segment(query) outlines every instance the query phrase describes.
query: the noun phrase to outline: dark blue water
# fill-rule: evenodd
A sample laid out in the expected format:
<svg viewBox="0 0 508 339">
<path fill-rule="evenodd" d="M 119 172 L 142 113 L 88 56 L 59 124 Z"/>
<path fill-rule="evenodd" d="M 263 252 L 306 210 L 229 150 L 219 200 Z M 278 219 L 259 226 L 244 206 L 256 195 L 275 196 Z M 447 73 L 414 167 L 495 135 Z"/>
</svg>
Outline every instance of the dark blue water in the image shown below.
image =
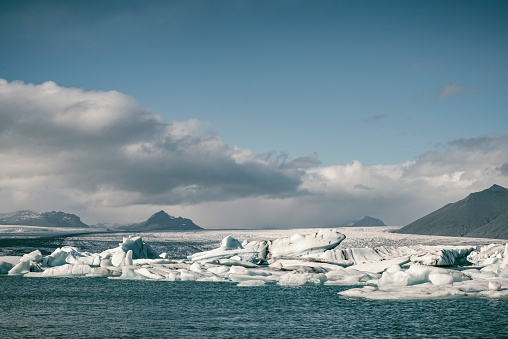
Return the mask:
<svg viewBox="0 0 508 339">
<path fill-rule="evenodd" d="M 276 286 L 268 286 L 244 288 L 228 283 L 133 281 L 86 278 L 30 278 L 1 276 L 0 281 L 0 338 L 156 338 L 185 337 L 202 338 L 368 338 L 412 337 L 433 338 L 508 338 L 508 300 L 471 299 L 430 301 L 374 301 L 340 298 L 336 293 L 346 287 L 326 286 L 287 288 Z"/>
</svg>

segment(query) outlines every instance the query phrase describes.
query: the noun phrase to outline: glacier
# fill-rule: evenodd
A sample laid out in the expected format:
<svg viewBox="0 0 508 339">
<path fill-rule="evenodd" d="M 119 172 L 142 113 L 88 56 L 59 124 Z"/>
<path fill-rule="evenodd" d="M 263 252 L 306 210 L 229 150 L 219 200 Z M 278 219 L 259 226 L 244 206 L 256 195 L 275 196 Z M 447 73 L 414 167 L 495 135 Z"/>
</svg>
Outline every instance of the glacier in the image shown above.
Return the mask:
<svg viewBox="0 0 508 339">
<path fill-rule="evenodd" d="M 217 248 L 192 254 L 185 259 L 172 259 L 166 252 L 160 255 L 139 236 L 124 237 L 117 247 L 97 253 L 90 253 L 71 246 L 59 247 L 47 256 L 36 250 L 19 257 L 0 257 L 0 274 L 15 275 L 27 277 L 76 277 L 165 281 L 185 281 L 230 282 L 246 288 L 271 284 L 283 286 L 322 285 L 340 285 L 352 287 L 337 294 L 342 298 L 390 299 L 426 299 L 480 297 L 499 298 L 508 298 L 508 244 L 470 245 L 429 245 L 419 244 L 399 246 L 393 245 L 381 245 L 369 247 L 346 247 L 342 245 L 347 237 L 336 229 L 322 229 L 306 234 L 295 234 L 270 240 L 246 240 L 242 242 L 230 235 L 223 238 Z"/>
</svg>

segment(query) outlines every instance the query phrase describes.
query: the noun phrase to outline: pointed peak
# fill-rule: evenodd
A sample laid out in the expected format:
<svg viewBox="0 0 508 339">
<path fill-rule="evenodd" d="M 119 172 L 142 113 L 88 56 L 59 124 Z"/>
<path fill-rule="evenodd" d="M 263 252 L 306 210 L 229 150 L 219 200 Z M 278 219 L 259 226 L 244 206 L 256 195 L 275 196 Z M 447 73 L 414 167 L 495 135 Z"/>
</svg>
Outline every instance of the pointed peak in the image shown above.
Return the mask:
<svg viewBox="0 0 508 339">
<path fill-rule="evenodd" d="M 508 191 L 508 189 L 505 188 L 499 185 L 495 184 L 493 185 L 489 188 L 486 190 L 491 191 Z"/>
</svg>

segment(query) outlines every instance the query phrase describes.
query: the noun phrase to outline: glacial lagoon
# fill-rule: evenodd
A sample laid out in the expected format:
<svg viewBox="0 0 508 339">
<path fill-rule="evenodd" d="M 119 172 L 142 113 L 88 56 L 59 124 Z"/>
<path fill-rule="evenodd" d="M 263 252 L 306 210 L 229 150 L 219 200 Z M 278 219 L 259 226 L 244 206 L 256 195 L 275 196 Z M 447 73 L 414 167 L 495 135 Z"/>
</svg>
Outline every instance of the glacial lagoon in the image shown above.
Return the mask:
<svg viewBox="0 0 508 339">
<path fill-rule="evenodd" d="M 457 256 L 476 242 L 484 251 L 475 255 L 487 267 L 497 267 L 497 271 L 466 267 L 455 269 L 421 265 L 421 261 L 436 257 L 435 247 L 444 238 L 392 235 L 385 229 L 370 229 L 340 230 L 348 235 L 340 241 L 340 234 L 328 233 L 320 240 L 312 236 L 315 229 L 301 230 L 303 237 L 287 237 L 295 231 L 220 231 L 189 233 L 142 234 L 158 253 L 168 250 L 164 257 L 201 258 L 205 260 L 192 263 L 187 259 L 170 263 L 156 259 L 133 259 L 129 251 L 137 251 L 133 244 L 142 242 L 135 237 L 123 239 L 126 251 L 111 248 L 122 245 L 117 234 L 95 234 L 56 238 L 33 239 L 32 245 L 39 245 L 43 253 L 24 256 L 30 262 L 29 271 L 18 275 L 0 274 L 0 293 L 3 303 L 0 320 L 3 338 L 69 337 L 78 338 L 158 337 L 283 338 L 382 338 L 414 336 L 428 338 L 508 338 L 508 299 L 505 294 L 503 241 L 495 247 L 486 246 L 491 240 L 457 239 L 453 249 L 444 252 Z M 270 242 L 271 252 L 284 251 L 284 256 L 299 256 L 294 252 L 299 240 L 318 248 L 319 241 L 334 238 L 344 246 L 351 246 L 339 253 L 351 253 L 352 267 L 372 270 L 388 260 L 374 261 L 369 245 L 381 254 L 400 255 L 399 251 L 423 251 L 423 255 L 412 255 L 413 262 L 391 266 L 382 273 L 358 274 L 358 270 L 341 267 L 347 265 L 335 256 L 338 266 L 299 257 L 296 269 L 293 261 L 269 260 L 274 266 L 250 267 L 251 263 L 242 261 L 258 243 L 256 239 L 273 239 L 283 236 L 282 240 Z M 2 256 L 27 254 L 32 248 L 18 246 L 21 242 L 12 242 L 10 247 L 4 245 Z M 472 293 L 454 294 L 454 290 L 468 289 L 459 284 L 468 284 L 481 290 Z M 248 241 L 241 246 L 231 239 L 217 241 L 227 233 Z M 425 289 L 446 292 L 444 296 L 427 298 Z M 101 267 L 95 260 L 109 257 L 114 264 Z M 406 297 L 413 287 L 419 288 L 420 298 Z M 497 289 L 481 285 L 492 280 L 500 283 Z M 376 300 L 376 294 L 369 291 L 380 286 L 381 300 Z M 385 244 L 393 247 L 388 253 L 380 251 L 379 246 Z M 80 250 L 61 251 L 64 246 L 80 246 Z M 90 274 L 91 270 L 110 272 L 102 276 Z M 213 259 L 209 257 L 225 254 L 232 258 Z M 366 295 L 351 297 L 351 291 Z M 88 267 L 88 273 L 74 270 Z M 45 276 L 61 276 L 57 278 L 40 278 Z"/>
<path fill-rule="evenodd" d="M 2 276 L 0 280 L 0 292 L 2 303 L 0 325 L 3 338 L 157 338 L 182 337 L 205 338 L 373 338 L 413 337 L 432 338 L 499 338 L 508 337 L 508 299 L 405 300 L 401 301 L 352 299 L 341 297 L 336 292 L 348 289 L 348 286 L 319 286 L 285 287 L 274 285 L 244 288 L 227 283 L 143 281 L 84 278 L 53 278 L 49 279 Z"/>
</svg>

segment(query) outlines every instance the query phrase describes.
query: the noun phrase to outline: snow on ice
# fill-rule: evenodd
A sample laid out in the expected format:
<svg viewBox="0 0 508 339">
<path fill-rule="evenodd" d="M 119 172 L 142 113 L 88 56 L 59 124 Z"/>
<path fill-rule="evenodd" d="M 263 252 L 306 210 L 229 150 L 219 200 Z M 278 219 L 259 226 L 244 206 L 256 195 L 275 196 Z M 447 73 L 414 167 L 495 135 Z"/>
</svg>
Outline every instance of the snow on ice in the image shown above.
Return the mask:
<svg viewBox="0 0 508 339">
<path fill-rule="evenodd" d="M 508 244 L 493 244 L 486 246 L 448 246 L 425 245 L 361 247 L 341 247 L 345 236 L 336 229 L 325 229 L 302 235 L 296 234 L 271 240 L 240 241 L 227 235 L 216 249 L 192 254 L 185 260 L 172 260 L 166 252 L 160 255 L 139 236 L 124 238 L 118 247 L 98 253 L 81 252 L 77 248 L 68 246 L 57 249 L 46 257 L 36 250 L 21 257 L 0 257 L 0 274 L 17 275 L 28 277 L 100 277 L 113 279 L 232 282 L 241 287 L 263 286 L 270 283 L 285 286 L 318 285 L 340 285 L 352 287 L 339 293 L 341 297 L 354 298 L 387 299 L 488 297 L 495 298 L 508 297 Z"/>
</svg>

